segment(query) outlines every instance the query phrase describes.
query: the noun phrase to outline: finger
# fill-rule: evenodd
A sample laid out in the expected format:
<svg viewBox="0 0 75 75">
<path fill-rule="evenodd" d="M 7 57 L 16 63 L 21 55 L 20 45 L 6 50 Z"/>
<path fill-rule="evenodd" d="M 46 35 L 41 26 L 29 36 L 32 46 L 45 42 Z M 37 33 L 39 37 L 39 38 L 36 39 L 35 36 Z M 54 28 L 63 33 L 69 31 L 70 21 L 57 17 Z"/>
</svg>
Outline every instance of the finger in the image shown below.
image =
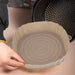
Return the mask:
<svg viewBox="0 0 75 75">
<path fill-rule="evenodd" d="M 12 65 L 10 66 L 17 67 L 24 66 L 25 64 L 12 59 L 9 59 L 8 63 L 6 64 L 8 65 Z"/>
<path fill-rule="evenodd" d="M 18 61 L 24 63 L 24 61 L 18 54 L 14 52 L 12 56 L 12 58 L 13 58 Z"/>
<path fill-rule="evenodd" d="M 14 70 L 18 68 L 19 67 L 8 66 L 10 65 L 4 65 L 4 68 L 10 70 Z"/>
</svg>

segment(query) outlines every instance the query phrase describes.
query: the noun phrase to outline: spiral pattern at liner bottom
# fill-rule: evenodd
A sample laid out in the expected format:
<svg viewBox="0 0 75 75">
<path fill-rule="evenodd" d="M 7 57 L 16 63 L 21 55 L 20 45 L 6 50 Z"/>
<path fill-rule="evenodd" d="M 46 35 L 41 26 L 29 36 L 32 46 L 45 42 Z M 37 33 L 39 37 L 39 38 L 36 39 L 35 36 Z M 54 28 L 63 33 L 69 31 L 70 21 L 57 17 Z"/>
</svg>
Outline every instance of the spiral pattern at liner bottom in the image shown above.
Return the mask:
<svg viewBox="0 0 75 75">
<path fill-rule="evenodd" d="M 44 32 L 46 33 L 39 33 L 33 34 L 26 36 L 25 36 L 19 40 L 17 47 L 18 45 L 17 49 L 18 47 L 18 53 L 24 60 L 26 64 L 37 65 L 42 65 L 47 64 L 53 62 L 54 62 L 59 59 L 63 57 L 66 53 L 63 48 L 64 48 L 64 46 L 62 42 L 60 42 L 61 39 L 56 35 L 55 35 L 52 33 L 48 33 Z"/>
</svg>

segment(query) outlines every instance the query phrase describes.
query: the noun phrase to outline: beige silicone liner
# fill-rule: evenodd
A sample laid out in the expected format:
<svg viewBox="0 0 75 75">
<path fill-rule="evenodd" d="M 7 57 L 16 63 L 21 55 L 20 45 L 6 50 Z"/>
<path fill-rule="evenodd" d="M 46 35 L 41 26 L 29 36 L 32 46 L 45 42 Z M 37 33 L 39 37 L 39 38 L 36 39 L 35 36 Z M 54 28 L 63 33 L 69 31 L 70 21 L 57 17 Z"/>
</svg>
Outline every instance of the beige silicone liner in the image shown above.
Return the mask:
<svg viewBox="0 0 75 75">
<path fill-rule="evenodd" d="M 13 38 L 12 46 L 15 51 L 23 58 L 26 64 L 25 65 L 26 68 L 31 69 L 36 69 L 47 68 L 55 66 L 59 64 L 63 61 L 65 56 L 66 56 L 69 46 L 69 39 L 67 34 L 63 27 L 62 28 L 59 24 L 52 22 L 42 21 L 44 22 L 36 22 L 30 23 L 23 25 L 19 28 L 18 29 L 15 34 Z M 50 44 L 52 49 L 50 49 L 50 46 L 46 47 L 45 46 L 49 45 Z M 39 57 L 37 62 L 37 58 L 38 56 L 40 56 L 40 59 Z M 44 56 L 50 56 L 48 57 L 46 58 L 48 59 L 45 59 L 46 57 Z M 40 47 L 41 48 L 42 46 L 42 48 L 39 52 Z M 42 39 L 43 39 L 45 40 L 41 41 Z M 36 45 L 38 44 L 38 48 Z M 40 43 L 41 45 L 41 47 L 39 45 Z M 41 50 L 42 52 L 41 54 L 40 52 Z M 38 40 L 41 39 L 41 40 L 40 41 Z M 32 56 L 29 55 L 33 54 L 32 55 Z M 37 39 L 35 38 L 40 38 Z M 28 53 L 30 52 L 31 54 Z M 47 40 L 48 42 L 46 42 Z M 47 43 L 49 42 L 49 44 Z M 44 48 L 43 47 L 44 44 Z M 36 51 L 34 50 L 36 49 Z M 35 49 L 34 48 L 35 46 Z"/>
</svg>

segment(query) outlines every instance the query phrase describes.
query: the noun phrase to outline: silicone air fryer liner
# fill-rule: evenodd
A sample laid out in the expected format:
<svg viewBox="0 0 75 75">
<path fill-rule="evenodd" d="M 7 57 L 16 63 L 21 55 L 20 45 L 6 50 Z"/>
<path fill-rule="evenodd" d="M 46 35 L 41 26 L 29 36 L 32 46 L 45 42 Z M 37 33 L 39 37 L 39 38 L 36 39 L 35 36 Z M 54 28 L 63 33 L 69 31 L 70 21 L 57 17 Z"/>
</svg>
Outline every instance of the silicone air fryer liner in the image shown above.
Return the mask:
<svg viewBox="0 0 75 75">
<path fill-rule="evenodd" d="M 58 23 L 43 21 L 41 22 L 36 22 L 30 23 L 23 25 L 20 27 L 18 29 L 14 35 L 12 43 L 12 47 L 16 52 L 17 53 L 22 57 L 25 63 L 25 64 L 24 68 L 25 67 L 28 69 L 34 69 L 32 70 L 40 69 L 49 68 L 57 65 L 61 63 L 64 59 L 68 51 L 70 42 L 66 32 L 64 28 L 60 25 Z"/>
</svg>

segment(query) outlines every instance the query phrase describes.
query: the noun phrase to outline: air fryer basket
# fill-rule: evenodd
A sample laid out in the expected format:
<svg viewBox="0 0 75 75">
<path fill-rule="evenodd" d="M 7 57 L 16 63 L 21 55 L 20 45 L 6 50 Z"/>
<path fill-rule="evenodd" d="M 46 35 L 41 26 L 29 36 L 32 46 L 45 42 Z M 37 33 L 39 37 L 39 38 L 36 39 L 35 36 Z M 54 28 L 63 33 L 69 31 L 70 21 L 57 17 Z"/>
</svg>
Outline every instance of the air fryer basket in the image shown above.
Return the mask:
<svg viewBox="0 0 75 75">
<path fill-rule="evenodd" d="M 63 26 L 63 27 L 67 32 L 70 37 L 71 37 L 70 40 L 71 41 L 73 41 L 75 38 L 75 1 L 73 0 L 37 0 L 34 5 L 32 11 L 32 19 L 33 23 L 35 21 L 52 21 L 57 23 Z"/>
</svg>

